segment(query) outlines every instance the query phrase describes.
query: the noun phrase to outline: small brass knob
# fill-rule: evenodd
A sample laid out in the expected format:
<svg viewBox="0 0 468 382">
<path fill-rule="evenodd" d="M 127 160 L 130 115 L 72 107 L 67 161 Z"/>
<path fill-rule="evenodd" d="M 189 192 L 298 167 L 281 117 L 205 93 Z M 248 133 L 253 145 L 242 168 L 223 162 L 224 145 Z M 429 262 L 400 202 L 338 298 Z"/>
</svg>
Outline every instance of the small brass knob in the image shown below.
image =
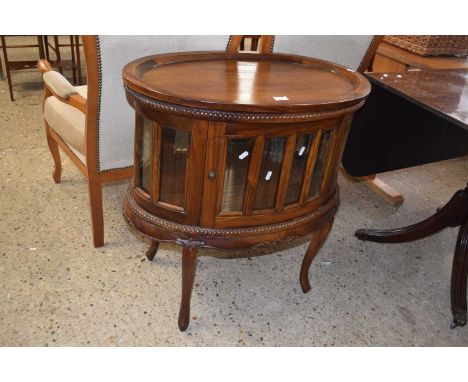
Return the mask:
<svg viewBox="0 0 468 382">
<path fill-rule="evenodd" d="M 211 180 L 215 180 L 216 176 L 216 172 L 212 170 L 208 172 L 208 178 Z"/>
</svg>

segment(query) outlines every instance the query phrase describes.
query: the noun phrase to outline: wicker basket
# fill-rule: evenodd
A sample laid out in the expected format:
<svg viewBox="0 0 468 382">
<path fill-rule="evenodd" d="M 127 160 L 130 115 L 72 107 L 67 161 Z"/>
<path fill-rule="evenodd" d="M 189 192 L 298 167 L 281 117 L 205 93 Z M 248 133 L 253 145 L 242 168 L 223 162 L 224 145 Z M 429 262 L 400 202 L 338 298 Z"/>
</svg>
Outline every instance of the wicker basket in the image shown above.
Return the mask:
<svg viewBox="0 0 468 382">
<path fill-rule="evenodd" d="M 394 36 L 385 36 L 383 41 L 416 54 L 423 56 L 436 55 L 445 55 L 468 56 L 468 35 L 396 35 Z"/>
</svg>

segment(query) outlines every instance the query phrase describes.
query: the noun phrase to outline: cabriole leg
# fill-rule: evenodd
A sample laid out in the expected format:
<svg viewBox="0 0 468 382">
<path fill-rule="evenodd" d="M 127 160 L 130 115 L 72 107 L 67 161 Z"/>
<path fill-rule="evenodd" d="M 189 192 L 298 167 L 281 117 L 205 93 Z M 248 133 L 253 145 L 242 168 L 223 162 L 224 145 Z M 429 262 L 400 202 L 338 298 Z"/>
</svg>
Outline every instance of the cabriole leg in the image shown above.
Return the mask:
<svg viewBox="0 0 468 382">
<path fill-rule="evenodd" d="M 197 256 L 197 249 L 192 246 L 184 246 L 182 254 L 182 293 L 180 309 L 178 321 L 178 326 L 181 331 L 185 331 L 189 325 L 190 317 L 190 303 L 193 285 L 195 276 Z"/>
<path fill-rule="evenodd" d="M 61 181 L 61 160 L 58 145 L 57 143 L 50 134 L 49 131 L 50 127 L 46 124 L 46 135 L 48 146 L 54 161 L 54 170 L 52 174 L 55 183 L 60 183 Z"/>
<path fill-rule="evenodd" d="M 310 267 L 312 263 L 318 252 L 323 245 L 332 227 L 333 221 L 328 222 L 319 228 L 314 234 L 303 260 L 300 272 L 300 282 L 303 293 L 307 293 L 311 288 L 308 275 Z"/>
<path fill-rule="evenodd" d="M 155 240 L 152 240 L 150 247 L 147 251 L 146 254 L 147 259 L 151 262 L 154 258 L 158 250 L 159 246 L 159 241 Z"/>
</svg>

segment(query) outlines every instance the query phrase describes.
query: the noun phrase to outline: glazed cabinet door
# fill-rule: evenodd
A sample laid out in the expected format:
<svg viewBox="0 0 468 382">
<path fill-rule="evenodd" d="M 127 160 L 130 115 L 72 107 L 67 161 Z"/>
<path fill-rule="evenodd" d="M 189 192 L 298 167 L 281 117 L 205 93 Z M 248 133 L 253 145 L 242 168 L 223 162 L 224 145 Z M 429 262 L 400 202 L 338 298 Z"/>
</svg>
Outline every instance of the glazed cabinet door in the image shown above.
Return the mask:
<svg viewBox="0 0 468 382">
<path fill-rule="evenodd" d="M 135 157 L 136 169 L 133 181 L 139 202 L 144 204 L 149 211 L 161 217 L 185 224 L 198 224 L 201 204 L 202 182 L 205 158 L 207 123 L 203 121 L 187 121 L 186 119 L 160 114 L 152 115 L 151 119 L 142 115 L 137 115 L 136 126 L 136 138 Z"/>
<path fill-rule="evenodd" d="M 336 182 L 336 172 L 347 126 L 343 126 L 343 118 L 332 120 L 291 124 L 287 126 L 276 124 L 248 125 L 214 123 L 209 125 L 208 144 L 203 205 L 202 224 L 222 228 L 268 224 L 283 220 L 286 213 L 290 218 L 304 214 L 329 195 L 333 191 L 330 186 Z"/>
</svg>

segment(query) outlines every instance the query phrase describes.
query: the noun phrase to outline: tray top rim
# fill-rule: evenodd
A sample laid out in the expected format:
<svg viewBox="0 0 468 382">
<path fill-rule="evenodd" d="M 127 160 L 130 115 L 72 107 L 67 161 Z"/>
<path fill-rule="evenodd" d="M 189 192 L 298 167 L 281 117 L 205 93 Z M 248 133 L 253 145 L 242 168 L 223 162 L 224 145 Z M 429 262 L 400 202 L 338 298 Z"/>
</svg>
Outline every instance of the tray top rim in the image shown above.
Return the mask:
<svg viewBox="0 0 468 382">
<path fill-rule="evenodd" d="M 371 87 L 367 78 L 361 74 L 335 63 L 310 57 L 278 53 L 228 53 L 224 51 L 210 51 L 198 52 L 189 52 L 169 53 L 145 56 L 128 63 L 122 70 L 124 86 L 140 94 L 153 99 L 171 104 L 201 109 L 246 112 L 281 113 L 313 111 L 339 109 L 358 104 L 366 98 L 370 92 Z M 294 103 L 286 103 L 278 102 L 267 104 L 234 102 L 227 100 L 212 100 L 169 92 L 143 79 L 142 75 L 149 71 L 167 67 L 178 63 L 180 69 L 186 64 L 200 62 L 210 62 L 218 61 L 261 62 L 288 64 L 294 65 L 295 69 L 299 65 L 306 69 L 317 71 L 323 70 L 324 74 L 332 73 L 339 75 L 353 87 L 352 91 L 344 92 L 340 98 L 326 99 L 319 101 L 310 101 Z"/>
</svg>

